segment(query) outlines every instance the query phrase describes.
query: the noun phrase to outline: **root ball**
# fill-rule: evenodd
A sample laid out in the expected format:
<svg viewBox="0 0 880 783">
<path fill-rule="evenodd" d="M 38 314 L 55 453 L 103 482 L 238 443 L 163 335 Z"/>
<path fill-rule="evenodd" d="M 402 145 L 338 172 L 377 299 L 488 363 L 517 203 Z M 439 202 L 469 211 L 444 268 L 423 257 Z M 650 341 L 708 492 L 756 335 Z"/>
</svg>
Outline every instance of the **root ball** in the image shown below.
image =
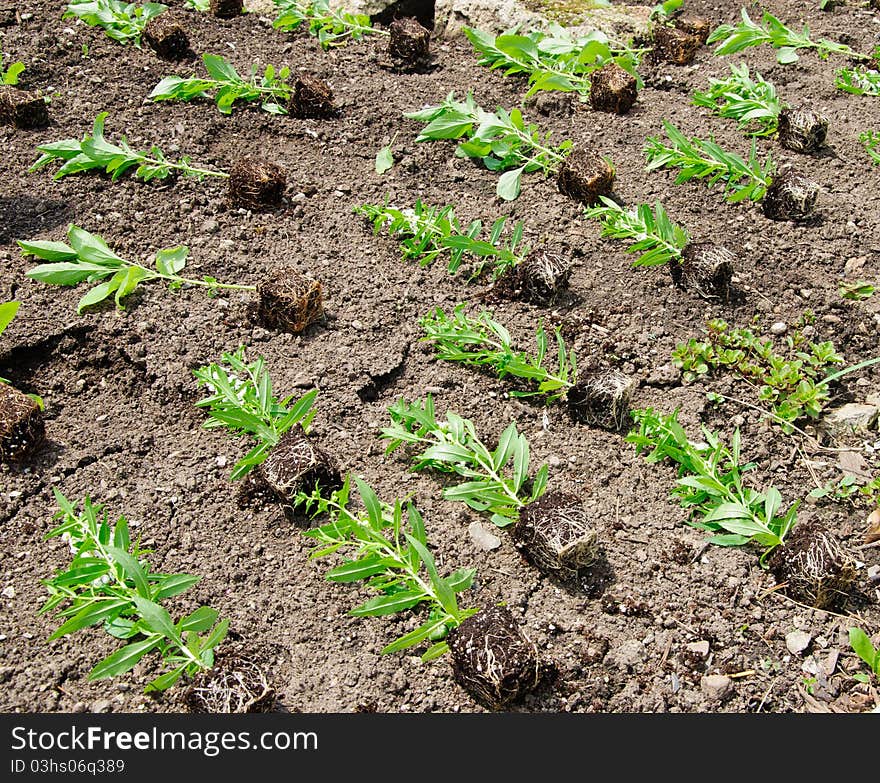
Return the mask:
<svg viewBox="0 0 880 783">
<path fill-rule="evenodd" d="M 512 533 L 515 545 L 531 563 L 545 573 L 569 578 L 577 575 L 579 569 L 591 565 L 596 559 L 598 552 L 597 533 L 590 523 L 589 513 L 575 494 L 558 491 L 554 491 L 546 494 L 523 509 Z"/>
<path fill-rule="evenodd" d="M 562 291 L 568 290 L 568 283 L 572 271 L 571 266 L 563 256 L 545 251 L 536 250 L 529 253 L 521 263 L 511 268 L 496 280 L 492 288 L 493 296 L 511 300 L 524 301 L 543 306 L 553 303 Z"/>
<path fill-rule="evenodd" d="M 653 55 L 655 59 L 678 65 L 685 65 L 692 62 L 703 42 L 699 36 L 688 32 L 682 28 L 659 25 L 654 29 L 653 38 L 654 46 Z"/>
<path fill-rule="evenodd" d="M 585 374 L 569 389 L 566 399 L 569 410 L 576 421 L 611 431 L 621 431 L 629 420 L 630 401 L 636 385 L 635 379 L 617 370 L 606 370 Z"/>
<path fill-rule="evenodd" d="M 294 270 L 286 267 L 279 267 L 271 271 L 270 275 L 256 286 L 259 299 L 256 310 L 256 316 L 265 328 L 297 334 L 323 316 L 323 285 L 318 281 L 299 274 Z"/>
<path fill-rule="evenodd" d="M 704 45 L 707 41 L 712 29 L 712 24 L 709 20 L 698 17 L 683 16 L 675 19 L 674 26 L 678 29 L 698 39 L 701 45 Z"/>
<path fill-rule="evenodd" d="M 780 113 L 778 121 L 778 135 L 781 146 L 794 151 L 806 153 L 812 153 L 818 150 L 825 144 L 829 123 L 827 118 L 809 109 L 803 108 L 786 108 Z"/>
<path fill-rule="evenodd" d="M 708 242 L 689 242 L 683 249 L 680 257 L 670 261 L 669 267 L 674 282 L 683 288 L 695 291 L 700 296 L 707 299 L 721 299 L 726 301 L 729 297 L 731 280 L 735 270 L 736 256 L 725 247 Z"/>
<path fill-rule="evenodd" d="M 775 176 L 762 201 L 763 212 L 766 217 L 775 220 L 786 220 L 795 222 L 809 219 L 812 215 L 819 193 L 819 185 L 808 178 L 794 172 L 786 172 Z"/>
<path fill-rule="evenodd" d="M 257 480 L 264 486 L 283 504 L 291 506 L 298 493 L 302 492 L 310 493 L 317 488 L 328 492 L 342 487 L 342 481 L 339 470 L 334 461 L 328 454 L 311 441 L 307 434 L 298 426 L 285 433 L 263 463 L 259 465 Z"/>
<path fill-rule="evenodd" d="M 388 56 L 397 66 L 410 69 L 419 69 L 428 63 L 430 56 L 430 30 L 424 27 L 415 18 L 405 17 L 393 21 L 389 27 L 390 35 L 388 50 Z"/>
<path fill-rule="evenodd" d="M 783 589 L 789 597 L 818 609 L 841 608 L 849 596 L 857 575 L 857 561 L 822 526 L 814 522 L 804 522 L 795 527 L 785 544 L 776 548 L 769 558 L 768 565 L 778 584 L 784 585 Z"/>
<path fill-rule="evenodd" d="M 258 211 L 273 207 L 281 203 L 287 182 L 286 172 L 283 168 L 271 162 L 254 158 L 243 158 L 235 162 L 229 172 L 228 193 L 232 206 Z"/>
<path fill-rule="evenodd" d="M 143 41 L 154 50 L 159 57 L 170 60 L 176 60 L 183 59 L 189 53 L 190 45 L 186 32 L 179 19 L 168 11 L 150 20 L 144 29 L 142 36 Z"/>
<path fill-rule="evenodd" d="M 219 18 L 226 19 L 236 18 L 244 13 L 244 5 L 243 0 L 210 0 L 209 9 L 211 14 Z"/>
<path fill-rule="evenodd" d="M 231 655 L 218 655 L 214 667 L 197 673 L 184 696 L 184 702 L 191 713 L 229 714 L 266 713 L 274 711 L 276 703 L 276 692 L 269 682 L 266 674 L 252 659 Z"/>
<path fill-rule="evenodd" d="M 13 125 L 22 129 L 31 129 L 45 126 L 49 122 L 48 108 L 44 98 L 37 93 L 22 90 L 10 85 L 0 85 L 0 124 Z"/>
<path fill-rule="evenodd" d="M 295 82 L 288 106 L 290 116 L 300 119 L 320 119 L 334 117 L 340 112 L 334 102 L 333 91 L 329 85 L 316 77 L 309 75 L 301 75 Z"/>
<path fill-rule="evenodd" d="M 637 83 L 635 77 L 620 66 L 612 62 L 593 72 L 590 76 L 590 100 L 592 107 L 596 110 L 616 113 L 621 115 L 627 113 L 634 103 L 637 95 Z"/>
<path fill-rule="evenodd" d="M 588 206 L 596 204 L 600 195 L 610 196 L 615 176 L 614 171 L 610 164 L 595 151 L 587 150 L 573 150 L 563 162 L 558 171 L 557 186 L 560 192 Z"/>
<path fill-rule="evenodd" d="M 475 700 L 491 710 L 500 710 L 525 695 L 538 684 L 541 674 L 537 647 L 522 631 L 507 607 L 491 607 L 480 611 L 449 632 L 447 639 L 452 658 L 453 675 L 457 682 L 469 692 Z"/>
<path fill-rule="evenodd" d="M 8 384 L 0 382 L 0 463 L 12 463 L 22 461 L 32 454 L 45 440 L 45 427 L 42 409 L 32 398 Z"/>
</svg>

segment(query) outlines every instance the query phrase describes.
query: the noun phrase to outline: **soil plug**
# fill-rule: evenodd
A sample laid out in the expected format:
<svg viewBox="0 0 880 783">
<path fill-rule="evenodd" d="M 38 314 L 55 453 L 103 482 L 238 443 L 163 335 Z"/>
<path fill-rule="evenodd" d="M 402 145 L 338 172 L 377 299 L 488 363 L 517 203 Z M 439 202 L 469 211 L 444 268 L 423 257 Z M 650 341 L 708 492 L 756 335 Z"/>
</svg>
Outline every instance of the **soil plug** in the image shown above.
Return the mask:
<svg viewBox="0 0 880 783">
<path fill-rule="evenodd" d="M 857 574 L 857 561 L 817 522 L 805 522 L 796 526 L 784 545 L 777 547 L 767 563 L 778 584 L 783 585 L 785 593 L 791 598 L 818 609 L 827 609 L 841 606 L 849 595 Z"/>
<path fill-rule="evenodd" d="M 0 463 L 19 462 L 35 451 L 44 442 L 45 426 L 41 407 L 35 400 L 6 383 L 0 382 Z"/>
<path fill-rule="evenodd" d="M 276 691 L 270 684 L 265 673 L 253 660 L 235 655 L 222 654 L 217 656 L 214 667 L 198 672 L 184 694 L 184 702 L 191 713 L 232 714 L 259 713 L 273 712 L 276 704 Z"/>
<path fill-rule="evenodd" d="M 270 162 L 254 158 L 244 158 L 237 161 L 229 170 L 228 191 L 230 201 L 233 206 L 258 211 L 280 204 L 287 184 L 286 173 L 282 167 Z"/>
<path fill-rule="evenodd" d="M 560 166 L 557 177 L 557 186 L 560 192 L 588 206 L 598 203 L 600 196 L 610 196 L 615 174 L 611 165 L 595 151 L 587 150 L 574 150 Z"/>
<path fill-rule="evenodd" d="M 709 20 L 698 17 L 683 16 L 675 19 L 674 24 L 675 28 L 684 32 L 698 39 L 701 45 L 706 43 L 711 32 L 712 24 Z"/>
<path fill-rule="evenodd" d="M 254 481 L 269 489 L 279 501 L 291 507 L 298 493 L 311 494 L 316 488 L 328 493 L 342 487 L 342 480 L 339 470 L 331 457 L 311 441 L 301 427 L 295 427 L 285 433 L 259 466 Z"/>
<path fill-rule="evenodd" d="M 169 13 L 164 13 L 150 20 L 142 34 L 142 40 L 155 51 L 160 58 L 171 60 L 177 60 L 185 58 L 190 53 L 190 42 L 180 19 Z"/>
<path fill-rule="evenodd" d="M 658 24 L 653 33 L 654 45 L 653 55 L 655 59 L 678 65 L 685 65 L 692 62 L 703 42 L 698 35 L 690 33 L 683 29 Z"/>
<path fill-rule="evenodd" d="M 244 13 L 244 5 L 243 0 L 210 0 L 209 11 L 215 16 L 222 19 L 228 19 L 235 18 Z"/>
<path fill-rule="evenodd" d="M 561 255 L 540 250 L 536 250 L 529 253 L 520 263 L 513 266 L 494 282 L 490 294 L 501 298 L 529 302 L 540 305 L 548 305 L 555 301 L 561 292 L 567 290 L 572 269 L 567 260 Z"/>
<path fill-rule="evenodd" d="M 575 494 L 559 491 L 551 491 L 528 505 L 521 511 L 519 519 L 513 530 L 513 538 L 516 546 L 532 564 L 547 574 L 568 578 L 576 576 L 579 570 L 595 562 L 598 552 L 596 531 L 590 523 L 589 513 Z"/>
<path fill-rule="evenodd" d="M 567 392 L 566 399 L 569 409 L 576 421 L 612 431 L 620 431 L 628 424 L 631 397 L 636 385 L 635 379 L 619 371 L 610 370 L 585 373 Z"/>
<path fill-rule="evenodd" d="M 340 112 L 335 104 L 332 89 L 327 83 L 313 76 L 303 75 L 295 81 L 289 102 L 288 109 L 290 116 L 300 119 L 320 119 L 334 117 Z"/>
<path fill-rule="evenodd" d="M 45 126 L 49 120 L 47 103 L 38 93 L 21 90 L 9 85 L 0 85 L 0 124 L 13 125 L 22 129 L 30 129 Z"/>
<path fill-rule="evenodd" d="M 635 77 L 616 63 L 612 62 L 593 72 L 590 76 L 590 103 L 595 110 L 621 114 L 626 114 L 635 102 L 637 94 L 637 83 Z"/>
<path fill-rule="evenodd" d="M 794 151 L 806 153 L 816 152 L 825 144 L 829 123 L 827 118 L 809 109 L 803 108 L 786 108 L 780 112 L 778 120 L 778 133 L 781 146 Z"/>
<path fill-rule="evenodd" d="M 708 242 L 688 242 L 683 249 L 680 257 L 670 258 L 669 267 L 674 282 L 683 288 L 696 291 L 702 298 L 728 300 L 731 280 L 735 270 L 736 256 L 725 247 Z"/>
<path fill-rule="evenodd" d="M 781 173 L 774 177 L 762 200 L 763 213 L 767 217 L 774 220 L 802 221 L 808 219 L 812 214 L 818 197 L 819 187 L 815 182 L 795 172 L 790 171 Z"/>
<path fill-rule="evenodd" d="M 541 677 L 537 646 L 522 632 L 508 607 L 492 607 L 483 610 L 465 620 L 448 634 L 447 641 L 451 652 L 454 677 L 477 701 L 492 710 L 500 710 L 535 688 Z"/>
<path fill-rule="evenodd" d="M 416 69 L 423 68 L 430 60 L 430 31 L 424 27 L 414 18 L 405 17 L 392 22 L 390 26 L 390 38 L 387 52 L 390 59 L 399 67 L 409 69 Z"/>
<path fill-rule="evenodd" d="M 296 334 L 302 332 L 306 327 L 323 317 L 323 291 L 321 282 L 299 274 L 291 268 L 279 267 L 271 271 L 269 277 L 258 284 L 257 291 L 259 298 L 256 315 L 260 322 L 268 329 L 286 331 Z"/>
</svg>

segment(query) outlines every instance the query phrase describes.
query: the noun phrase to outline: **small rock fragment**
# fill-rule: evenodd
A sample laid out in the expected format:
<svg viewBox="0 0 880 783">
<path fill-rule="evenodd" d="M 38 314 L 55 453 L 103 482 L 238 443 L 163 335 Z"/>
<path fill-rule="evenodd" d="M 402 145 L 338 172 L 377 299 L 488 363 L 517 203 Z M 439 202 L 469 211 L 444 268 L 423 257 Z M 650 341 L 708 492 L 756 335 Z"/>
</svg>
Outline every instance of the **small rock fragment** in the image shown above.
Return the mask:
<svg viewBox="0 0 880 783">
<path fill-rule="evenodd" d="M 795 630 L 786 635 L 785 640 L 787 649 L 794 655 L 799 655 L 805 651 L 810 645 L 812 638 L 810 634 L 799 630 Z"/>
<path fill-rule="evenodd" d="M 501 541 L 499 537 L 490 532 L 478 521 L 474 521 L 469 525 L 468 530 L 469 535 L 474 544 L 482 551 L 488 551 L 496 549 L 501 546 Z"/>
<path fill-rule="evenodd" d="M 708 700 L 715 702 L 721 702 L 729 695 L 733 684 L 731 679 L 725 675 L 715 674 L 706 675 L 701 678 L 701 689 Z"/>
<path fill-rule="evenodd" d="M 876 406 L 863 403 L 848 403 L 840 407 L 827 411 L 821 421 L 821 427 L 832 436 L 838 437 L 863 433 L 869 430 L 877 420 L 880 409 Z"/>
</svg>

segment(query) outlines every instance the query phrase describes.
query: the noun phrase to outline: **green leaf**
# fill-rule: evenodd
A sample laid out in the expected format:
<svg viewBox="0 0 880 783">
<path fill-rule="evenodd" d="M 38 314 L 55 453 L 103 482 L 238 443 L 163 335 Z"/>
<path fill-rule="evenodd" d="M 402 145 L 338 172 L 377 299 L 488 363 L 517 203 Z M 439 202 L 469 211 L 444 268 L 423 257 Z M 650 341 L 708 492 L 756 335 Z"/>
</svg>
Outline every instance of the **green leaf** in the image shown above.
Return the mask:
<svg viewBox="0 0 880 783">
<path fill-rule="evenodd" d="M 444 626 L 446 621 L 444 617 L 439 619 L 431 619 L 412 631 L 400 637 L 382 649 L 381 654 L 390 654 L 413 646 L 428 638 L 436 631 Z"/>
<path fill-rule="evenodd" d="M 433 645 L 421 656 L 421 660 L 425 663 L 440 657 L 449 651 L 448 643 L 444 641 L 445 642 L 439 642 Z"/>
<path fill-rule="evenodd" d="M 150 682 L 145 689 L 144 693 L 159 692 L 166 690 L 175 684 L 181 677 L 186 670 L 187 664 L 183 664 L 161 675 Z"/>
<path fill-rule="evenodd" d="M 113 294 L 119 284 L 114 278 L 113 280 L 97 285 L 88 291 L 85 295 L 81 297 L 77 304 L 77 313 L 80 314 L 87 308 L 103 301 Z"/>
<path fill-rule="evenodd" d="M 526 166 L 523 166 L 516 169 L 504 172 L 499 178 L 497 183 L 496 192 L 497 196 L 502 199 L 508 201 L 514 200 L 520 195 L 521 189 L 521 178 Z"/>
<path fill-rule="evenodd" d="M 157 271 L 161 274 L 169 276 L 176 276 L 185 268 L 187 259 L 189 252 L 189 248 L 185 246 L 180 246 L 173 248 L 160 249 L 156 254 L 155 263 Z"/>
<path fill-rule="evenodd" d="M 415 549 L 429 574 L 438 601 L 445 611 L 454 617 L 457 613 L 458 607 L 454 592 L 447 582 L 440 577 L 435 566 L 434 559 L 426 546 L 409 534 L 405 534 L 408 542 Z"/>
<path fill-rule="evenodd" d="M 57 639 L 81 629 L 104 621 L 117 614 L 129 604 L 125 599 L 112 599 L 110 600 L 100 600 L 88 604 L 80 611 L 65 622 L 53 633 L 48 637 L 47 642 Z"/>
<path fill-rule="evenodd" d="M 876 658 L 877 652 L 874 648 L 868 635 L 859 627 L 851 627 L 849 630 L 849 641 L 853 650 L 872 670 L 880 676 L 880 672 L 877 672 L 877 662 Z"/>
<path fill-rule="evenodd" d="M 117 676 L 133 669 L 142 658 L 159 644 L 161 637 L 154 636 L 140 641 L 134 642 L 124 647 L 107 657 L 93 668 L 89 674 L 89 680 L 105 679 Z"/>
<path fill-rule="evenodd" d="M 202 577 L 186 574 L 177 574 L 162 579 L 156 592 L 152 597 L 153 601 L 158 602 L 166 598 L 172 597 L 182 593 L 201 581 Z"/>
<path fill-rule="evenodd" d="M 171 640 L 181 643 L 181 638 L 167 610 L 163 607 L 147 598 L 138 595 L 132 597 L 144 624 L 152 631 L 161 634 Z"/>
<path fill-rule="evenodd" d="M 367 511 L 369 522 L 374 531 L 378 531 L 382 530 L 384 526 L 384 520 L 381 503 L 375 493 L 361 478 L 356 476 L 355 481 L 358 491 Z"/>
<path fill-rule="evenodd" d="M 148 600 L 150 594 L 150 590 L 145 571 L 134 556 L 123 550 L 113 546 L 105 547 L 116 563 L 122 566 L 126 576 L 133 581 L 139 597 Z"/>
<path fill-rule="evenodd" d="M 181 620 L 179 624 L 180 633 L 191 632 L 199 633 L 209 630 L 217 620 L 218 616 L 218 612 L 213 608 L 206 606 L 202 606 Z"/>
<path fill-rule="evenodd" d="M 375 170 L 377 174 L 383 174 L 392 168 L 394 164 L 394 157 L 390 145 L 380 149 L 375 158 Z"/>
<path fill-rule="evenodd" d="M 389 558 L 384 558 L 377 555 L 372 555 L 358 560 L 348 561 L 332 569 L 326 573 L 325 578 L 331 581 L 342 582 L 353 582 L 366 579 L 372 576 L 386 572 L 398 565 L 397 561 Z"/>
<path fill-rule="evenodd" d="M 49 261 L 67 261 L 77 259 L 77 254 L 75 250 L 64 243 L 47 241 L 29 242 L 17 240 L 17 243 L 25 255 L 32 255 L 38 258 Z"/>
<path fill-rule="evenodd" d="M 382 595 L 371 599 L 355 609 L 350 610 L 348 614 L 359 617 L 368 616 L 379 616 L 391 614 L 411 608 L 420 602 L 428 599 L 428 595 L 418 589 L 417 591 L 403 591 L 389 595 Z"/>
<path fill-rule="evenodd" d="M 0 304 L 0 334 L 2 334 L 14 318 L 20 306 L 20 302 L 16 301 L 11 301 Z"/>
<path fill-rule="evenodd" d="M 225 619 L 218 624 L 204 642 L 202 646 L 203 652 L 214 648 L 224 640 L 228 632 L 229 626 L 229 620 Z"/>
<path fill-rule="evenodd" d="M 205 67 L 211 77 L 217 81 L 226 82 L 241 82 L 242 80 L 235 68 L 225 59 L 217 55 L 205 53 L 202 58 Z"/>
</svg>

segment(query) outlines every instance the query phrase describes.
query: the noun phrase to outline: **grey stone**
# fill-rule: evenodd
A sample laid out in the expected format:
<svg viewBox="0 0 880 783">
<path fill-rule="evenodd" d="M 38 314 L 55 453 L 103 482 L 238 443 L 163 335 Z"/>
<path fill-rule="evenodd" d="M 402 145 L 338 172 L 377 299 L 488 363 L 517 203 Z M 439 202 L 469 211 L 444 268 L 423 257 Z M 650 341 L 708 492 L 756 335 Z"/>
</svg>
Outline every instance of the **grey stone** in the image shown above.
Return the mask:
<svg viewBox="0 0 880 783">
<path fill-rule="evenodd" d="M 725 675 L 714 674 L 701 677 L 701 690 L 709 701 L 720 702 L 730 693 L 733 684 L 731 679 Z"/>
<path fill-rule="evenodd" d="M 493 550 L 501 546 L 501 542 L 500 538 L 489 531 L 478 521 L 474 521 L 469 525 L 468 530 L 471 539 L 478 549 L 485 551 Z"/>
<path fill-rule="evenodd" d="M 864 432 L 871 428 L 877 420 L 880 409 L 874 405 L 863 403 L 847 403 L 841 407 L 829 410 L 821 420 L 821 427 L 832 436 L 842 436 Z"/>
<path fill-rule="evenodd" d="M 812 640 L 811 635 L 803 631 L 796 630 L 787 634 L 785 639 L 787 649 L 794 655 L 799 655 L 805 651 L 809 646 Z"/>
</svg>

